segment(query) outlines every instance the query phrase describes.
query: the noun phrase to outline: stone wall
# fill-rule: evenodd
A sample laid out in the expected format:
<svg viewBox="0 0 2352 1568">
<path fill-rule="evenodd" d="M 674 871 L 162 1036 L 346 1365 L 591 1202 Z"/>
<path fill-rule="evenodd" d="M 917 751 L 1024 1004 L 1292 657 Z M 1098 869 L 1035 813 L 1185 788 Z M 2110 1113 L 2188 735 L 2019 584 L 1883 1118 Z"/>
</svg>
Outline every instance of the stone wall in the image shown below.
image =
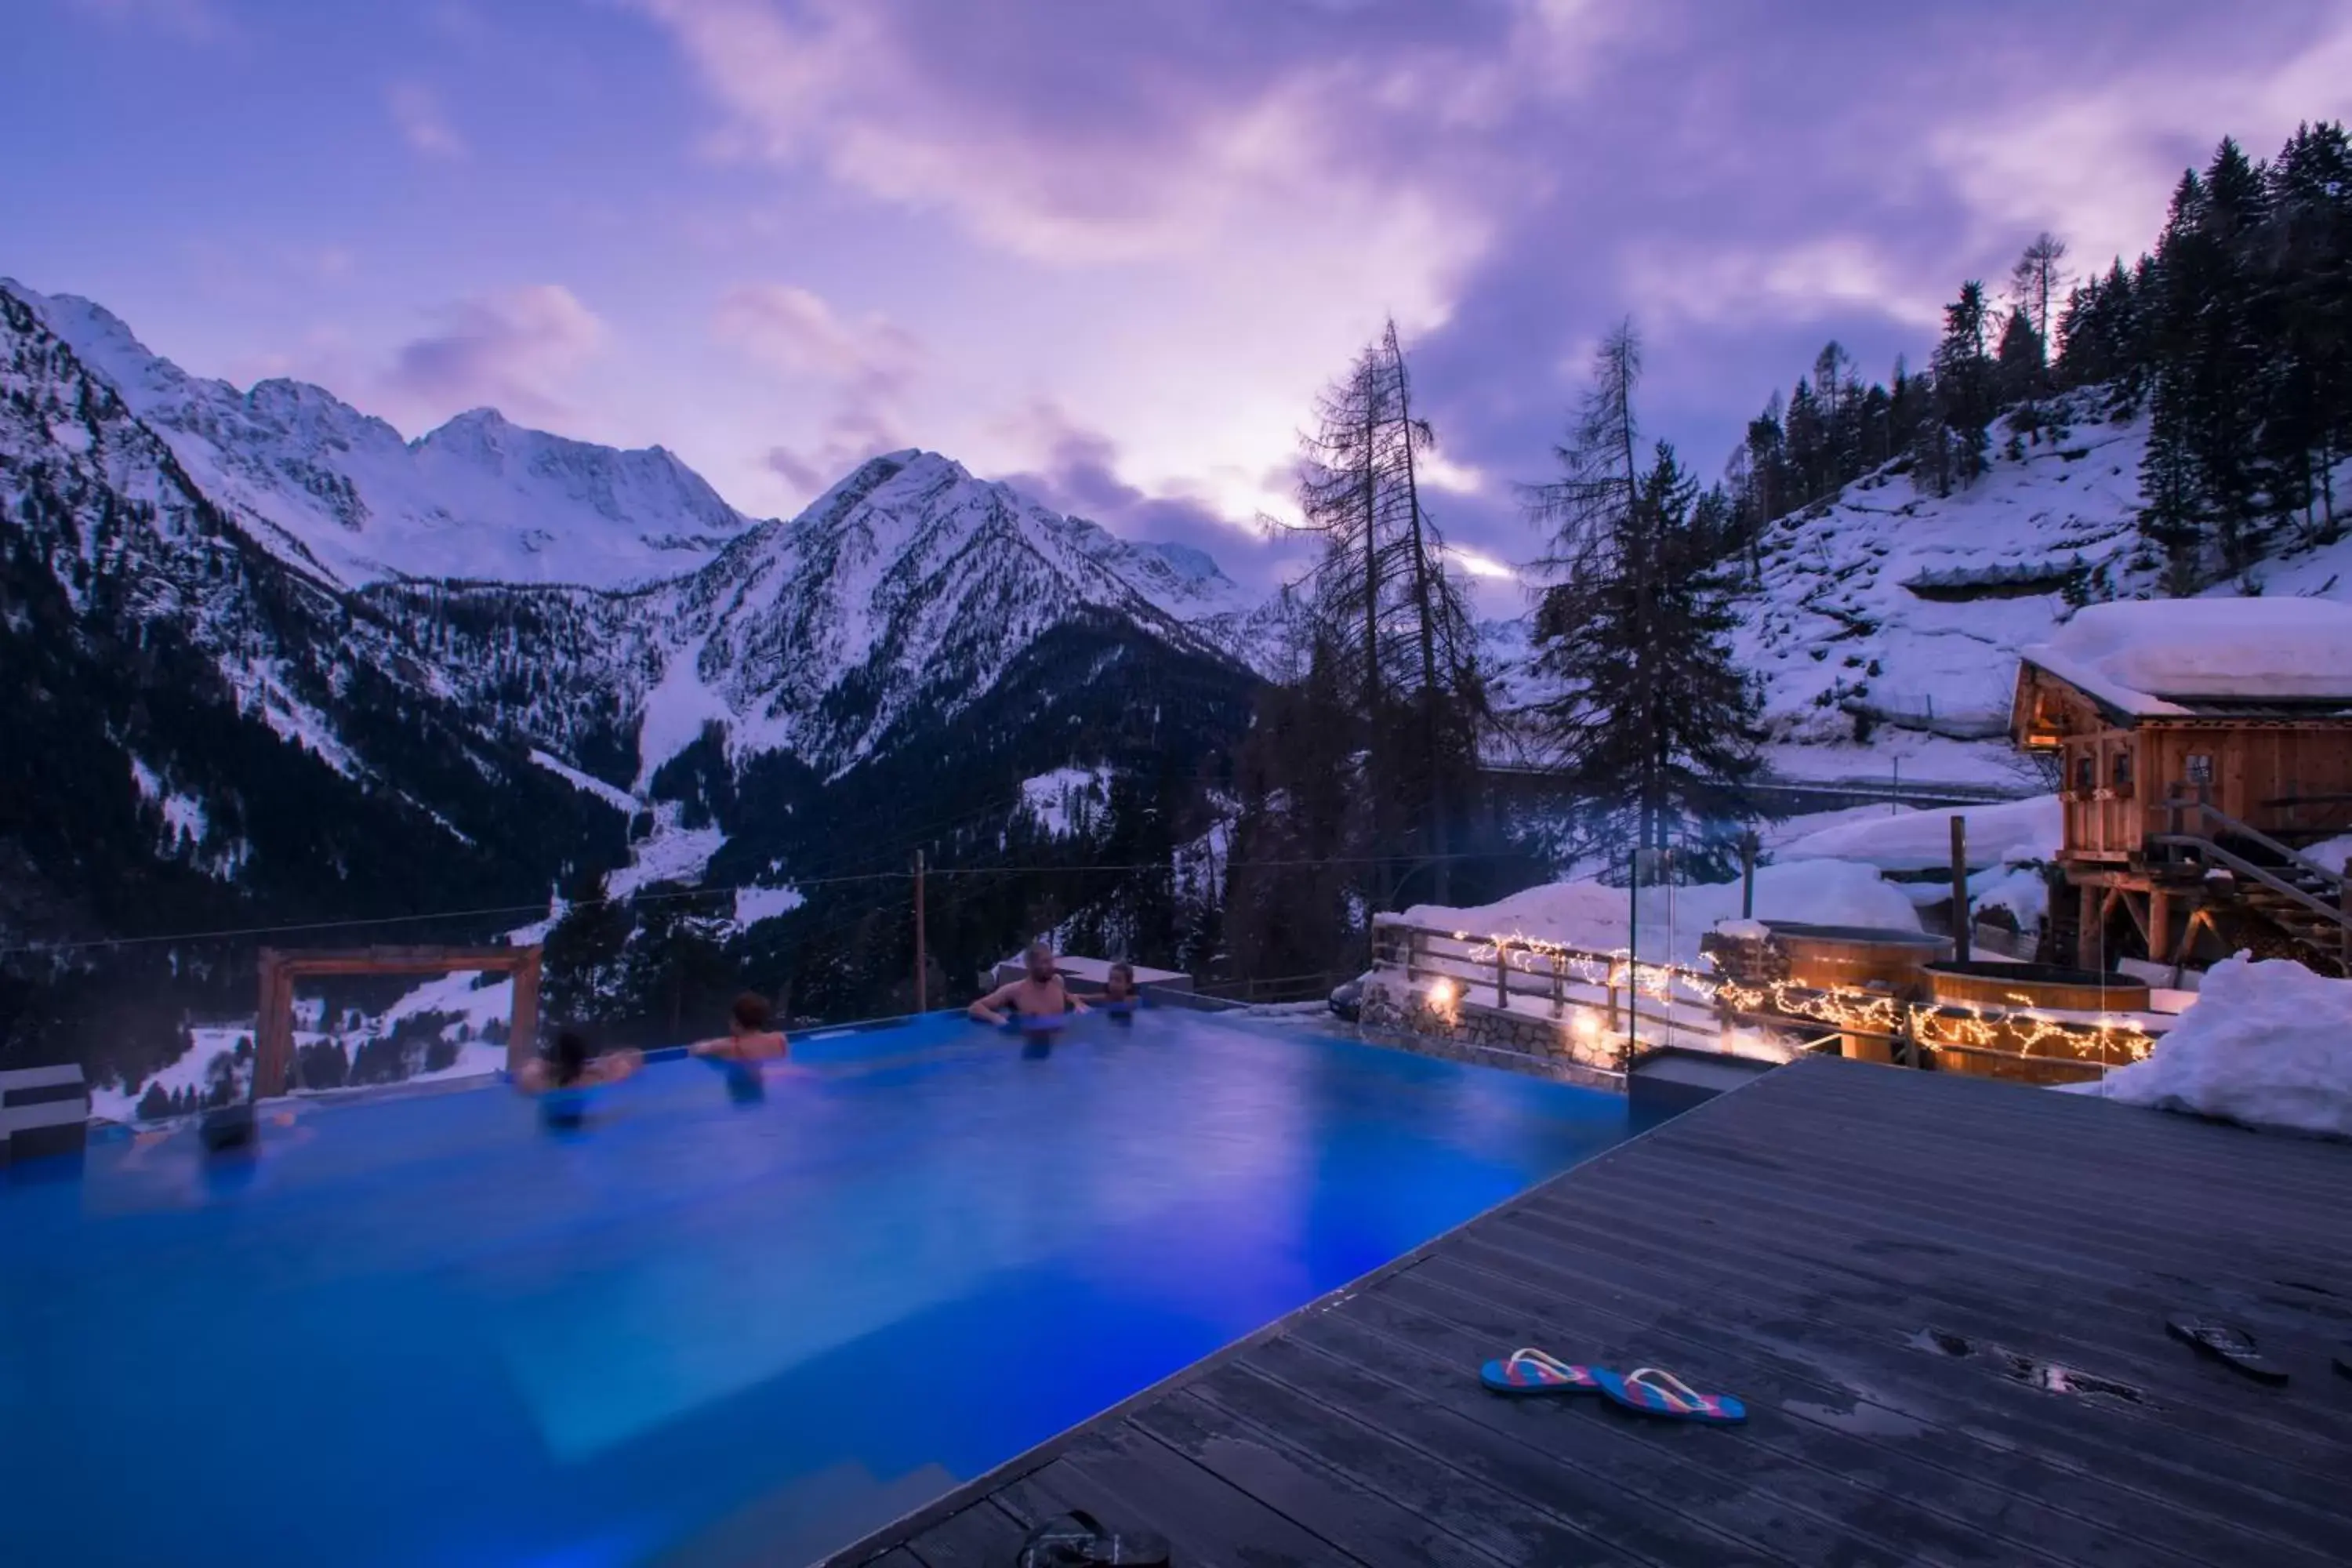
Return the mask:
<svg viewBox="0 0 2352 1568">
<path fill-rule="evenodd" d="M 1444 1014 L 1430 1008 L 1424 992 L 1408 985 L 1401 973 L 1380 973 L 1367 979 L 1360 1001 L 1360 1026 L 1368 1038 L 1424 1054 L 1580 1082 L 1620 1070 L 1619 1042 L 1599 1030 L 1590 1039 L 1579 1039 L 1569 1026 L 1576 1009 L 1559 1020 L 1463 1003 Z"/>
</svg>

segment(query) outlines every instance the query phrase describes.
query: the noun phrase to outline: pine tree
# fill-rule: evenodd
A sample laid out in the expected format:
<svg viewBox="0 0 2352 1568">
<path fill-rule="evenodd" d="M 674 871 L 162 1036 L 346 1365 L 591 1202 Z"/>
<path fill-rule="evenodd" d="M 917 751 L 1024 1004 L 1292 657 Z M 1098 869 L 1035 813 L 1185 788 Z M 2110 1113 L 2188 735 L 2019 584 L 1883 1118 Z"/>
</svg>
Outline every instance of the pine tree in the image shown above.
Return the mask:
<svg viewBox="0 0 2352 1568">
<path fill-rule="evenodd" d="M 1936 468 L 1938 495 L 1948 494 L 1952 483 L 1969 484 L 1985 470 L 1990 426 L 1997 409 L 1993 361 L 1988 348 L 1989 309 L 1981 282 L 1966 281 L 1957 300 L 1946 308 L 1946 329 L 1934 358 Z"/>
<path fill-rule="evenodd" d="M 1444 536 L 1423 498 L 1419 469 L 1436 437 L 1428 422 L 1413 414 L 1409 365 L 1392 321 L 1318 403 L 1319 431 L 1307 441 L 1299 496 L 1306 531 L 1320 536 L 1324 549 L 1309 584 L 1308 605 L 1332 632 L 1324 647 L 1353 664 L 1354 731 L 1361 738 L 1365 794 L 1370 804 L 1370 855 L 1380 864 L 1413 857 L 1430 868 L 1433 897 L 1445 896 L 1454 825 L 1478 790 L 1475 751 L 1485 706 L 1472 624 L 1461 584 L 1447 568 Z M 1371 902 L 1385 907 L 1394 890 L 1390 876 L 1374 876 Z"/>
<path fill-rule="evenodd" d="M 2004 326 L 1996 356 L 1995 383 L 1997 402 L 2002 406 L 2013 408 L 2042 395 L 2046 369 L 2042 340 L 2022 306 L 2012 310 Z"/>
<path fill-rule="evenodd" d="M 2044 230 L 2030 243 L 2011 270 L 2011 292 L 2035 336 L 2046 346 L 2052 342 L 2053 301 L 2061 297 L 2064 286 L 2062 265 L 2068 249 L 2063 241 Z"/>
<path fill-rule="evenodd" d="M 1698 516 L 1696 486 L 1663 442 L 1642 468 L 1633 398 L 1640 373 L 1639 345 L 1629 324 L 1609 336 L 1596 355 L 1593 383 L 1559 453 L 1561 477 L 1532 490 L 1533 511 L 1552 531 L 1551 580 L 1535 611 L 1536 667 L 1559 690 L 1536 709 L 1536 722 L 1566 784 L 1588 804 L 1587 820 L 1598 845 L 1658 847 L 1696 834 L 1714 840 L 1750 813 L 1747 784 L 1757 768 L 1759 694 L 1733 662 L 1726 636 L 1737 622 L 1715 539 Z"/>
</svg>

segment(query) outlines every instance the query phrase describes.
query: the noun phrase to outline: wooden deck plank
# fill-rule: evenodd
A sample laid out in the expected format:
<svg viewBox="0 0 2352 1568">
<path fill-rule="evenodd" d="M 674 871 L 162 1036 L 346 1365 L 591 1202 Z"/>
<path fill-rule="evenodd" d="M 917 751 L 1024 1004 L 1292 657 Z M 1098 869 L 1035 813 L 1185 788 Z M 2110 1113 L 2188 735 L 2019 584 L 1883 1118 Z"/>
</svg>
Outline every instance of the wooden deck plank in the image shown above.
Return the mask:
<svg viewBox="0 0 2352 1568">
<path fill-rule="evenodd" d="M 1005 1568 L 1015 1561 L 1026 1531 L 992 1500 L 983 1500 L 954 1513 L 913 1539 L 908 1544 L 927 1568 Z"/>
<path fill-rule="evenodd" d="M 1391 1282 L 1345 1317 L 1350 1348 L 1368 1358 L 1383 1350 L 1382 1371 L 1428 1396 L 1483 1403 L 1495 1427 L 1508 1428 L 1539 1452 L 1589 1454 L 1598 1445 L 1617 1461 L 1603 1482 L 1801 1563 L 1999 1563 L 1983 1551 L 1980 1535 L 1922 1516 L 1907 1530 L 1884 1531 L 1870 1514 L 1878 1500 L 1848 1482 L 1748 1443 L 1740 1433 L 1650 1421 L 1595 1398 L 1505 1401 L 1465 1383 L 1463 1369 L 1493 1353 L 1496 1334 L 1478 1334 L 1418 1309 L 1403 1298 L 1427 1293 L 1406 1277 Z M 1622 1370 L 1649 1363 L 1622 1362 Z"/>
<path fill-rule="evenodd" d="M 1247 1364 L 1238 1364 L 1214 1372 L 1192 1391 L 1293 1450 L 1300 1450 L 1506 1563 L 1622 1563 L 1635 1561 L 1542 1513 L 1531 1512 L 1512 1495 L 1422 1451 L 1373 1425 L 1364 1424 Z"/>
<path fill-rule="evenodd" d="M 1751 1422 L 1746 1435 L 1836 1468 L 1854 1482 L 1919 1502 L 1969 1527 L 2014 1542 L 2016 1562 L 2047 1554 L 2070 1563 L 2146 1562 L 2150 1553 L 2128 1543 L 2130 1533 L 2160 1526 L 2159 1549 L 2242 1542 L 2239 1531 L 2213 1532 L 2210 1515 L 2178 1510 L 2161 1497 L 2130 1491 L 2084 1467 L 2053 1468 L 2039 1449 L 1992 1439 L 1969 1413 L 1875 1387 L 1865 1400 L 1810 1364 L 1791 1363 L 1749 1342 L 1716 1332 L 1674 1331 L 1605 1289 L 1562 1292 L 1550 1277 L 1527 1283 L 1525 1296 L 1495 1286 L 1496 1275 L 1475 1268 L 1470 1281 L 1489 1316 L 1474 1321 L 1457 1306 L 1454 1316 L 1500 1333 L 1515 1320 L 1520 1332 L 1563 1345 L 1580 1345 L 1589 1335 L 1598 1356 L 1618 1344 L 1640 1347 L 1638 1354 L 1670 1362 L 1685 1378 L 1733 1393 L 1788 1419 Z M 1472 1266 L 1451 1255 L 1415 1274 L 1416 1288 L 1448 1290 L 1453 1270 Z M 2318 1555 L 2297 1556 L 2283 1544 L 2284 1558 L 2317 1566 Z M 1389 1293 L 1401 1306 L 1411 1301 L 1410 1292 Z"/>
<path fill-rule="evenodd" d="M 2340 1451 L 2315 1455 L 2312 1462 L 2336 1473 L 2352 1473 L 2352 1412 L 2313 1403 L 2286 1415 L 2288 1395 L 2262 1399 L 2263 1391 L 2171 1341 L 2162 1326 L 2168 1313 L 2207 1309 L 2207 1290 L 2187 1283 L 2166 1289 L 2117 1271 L 2096 1277 L 2064 1268 L 2057 1254 L 2041 1254 L 2030 1268 L 2019 1249 L 1926 1253 L 1922 1242 L 1958 1233 L 1918 1220 L 1891 1228 L 1865 1205 L 1837 1200 L 1811 1208 L 1732 1198 L 1703 1189 L 1675 1187 L 1671 1226 L 1644 1226 L 1624 1205 L 1586 1205 L 1590 1223 L 1647 1237 L 1659 1250 L 1684 1248 L 1700 1235 L 1709 1248 L 1740 1259 L 1758 1300 L 1779 1300 L 1773 1289 L 1786 1283 L 1816 1293 L 1827 1288 L 1848 1305 L 1921 1303 L 1916 1331 L 1931 1327 L 1999 1339 L 2009 1347 L 2084 1371 L 2113 1375 L 2162 1395 L 2174 1422 L 2196 1419 L 2205 1433 L 2268 1452 L 2278 1436 Z M 1570 1211 L 1554 1202 L 1511 1215 L 1507 1223 L 1569 1241 L 1546 1225 Z M 1868 1242 L 1873 1226 L 1903 1247 L 1857 1258 L 1856 1242 Z M 1804 1223 L 1809 1216 L 1828 1216 L 1837 1228 L 1830 1238 Z M 1759 1233 L 1772 1237 L 1769 1248 L 1749 1239 Z M 2244 1436 L 2248 1426 L 2273 1429 Z M 1651 1184 L 1661 1196 L 1669 1184 Z M 2324 1354 L 2310 1370 L 2324 1370 Z"/>
<path fill-rule="evenodd" d="M 1195 1391 L 1181 1392 L 1130 1418 L 1130 1425 L 1235 1487 L 1277 1510 L 1365 1563 L 1401 1568 L 1492 1568 L 1521 1559 L 1500 1559 L 1450 1533 L 1434 1521 L 1400 1506 L 1377 1491 L 1354 1483 L 1317 1459 L 1279 1444 Z M 1336 1435 L 1326 1429 L 1314 1440 L 1317 1449 L 1325 1448 Z"/>
<path fill-rule="evenodd" d="M 2270 1136 L 1979 1079 L 1810 1059 L 1757 1080 L 1603 1155 L 970 1487 L 835 1560 L 937 1568 L 1009 1563 L 1029 1524 L 1073 1507 L 1170 1537 L 1179 1563 L 1706 1564 L 2051 1563 L 2080 1568 L 2320 1567 L 2352 1560 L 2352 1404 L 2336 1398 L 2324 1350 L 2352 1336 L 2352 1148 Z M 1641 1420 L 1594 1398 L 1509 1400 L 1476 1386 L 1475 1362 L 1528 1342 L 1606 1364 L 1659 1363 L 1749 1401 L 1751 1424 L 1727 1431 Z M 2298 1375 L 2285 1390 L 2262 1389 L 2192 1356 L 2164 1336 L 2162 1316 L 2185 1308 L 2245 1321 Z M 1929 1327 L 2137 1387 L 2139 1404 L 2058 1394 L 2013 1379 L 1990 1357 L 1944 1355 L 1920 1336 Z"/>
<path fill-rule="evenodd" d="M 1511 1420 L 1506 1412 L 1475 1405 L 1475 1416 L 1370 1369 L 1363 1360 L 1363 1330 L 1351 1324 L 1351 1312 L 1334 1311 L 1298 1324 L 1289 1334 L 1257 1348 L 1242 1364 L 1384 1431 L 1420 1451 L 1425 1462 L 1455 1468 L 1511 1497 L 1520 1510 L 1543 1515 L 1607 1548 L 1660 1566 L 1699 1562 L 1730 1564 L 1780 1563 L 1790 1560 L 1678 1511 L 1662 1510 L 1649 1496 L 1616 1483 L 1639 1468 L 1604 1441 L 1586 1444 L 1584 1456 L 1606 1468 L 1603 1474 L 1527 1441 L 1524 1431 L 1498 1430 L 1486 1420 Z"/>
<path fill-rule="evenodd" d="M 2019 1563 L 2057 1560 L 2105 1563 L 2110 1531 L 1968 1474 L 1924 1464 L 1885 1438 L 1925 1431 L 1919 1424 L 1897 1420 L 1849 1422 L 1847 1430 L 1801 1415 L 1789 1421 L 1752 1422 L 1731 1436 L 1762 1454 L 1739 1458 L 1742 1475 L 1815 1510 L 1844 1519 L 1875 1539 L 1955 1562 Z M 1676 1344 L 1617 1317 L 1550 1298 L 1544 1290 L 1473 1269 L 1450 1258 L 1437 1259 L 1381 1293 L 1383 1306 L 1398 1315 L 1375 1328 L 1467 1348 L 1516 1333 L 1576 1348 L 1600 1364 L 1633 1366 L 1667 1361 L 1685 1378 L 1777 1411 L 1837 1396 L 1836 1391 L 1772 1375 L 1717 1352 L 1702 1360 L 1703 1348 Z M 1810 1407 L 1826 1417 L 1837 1413 L 1817 1403 Z"/>
</svg>

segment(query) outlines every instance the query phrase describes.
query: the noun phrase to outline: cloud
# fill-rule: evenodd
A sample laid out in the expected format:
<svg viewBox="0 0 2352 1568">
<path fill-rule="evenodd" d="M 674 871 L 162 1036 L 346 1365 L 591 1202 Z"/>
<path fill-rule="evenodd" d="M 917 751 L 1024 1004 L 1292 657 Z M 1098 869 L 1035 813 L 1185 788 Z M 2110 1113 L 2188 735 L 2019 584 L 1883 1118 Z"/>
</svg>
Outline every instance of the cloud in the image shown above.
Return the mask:
<svg viewBox="0 0 2352 1568">
<path fill-rule="evenodd" d="M 1631 247 L 1623 264 L 1625 290 L 1647 320 L 1718 325 L 1769 319 L 1812 322 L 1864 311 L 1915 327 L 1933 328 L 1941 321 L 1940 298 L 1949 280 L 1938 275 L 1914 274 L 1861 235 L 1831 233 L 1762 250 L 1726 247 L 1719 241 L 1668 241 Z"/>
<path fill-rule="evenodd" d="M 1269 590 L 1298 553 L 1259 531 L 1253 518 L 1232 518 L 1202 497 L 1181 492 L 1153 494 L 1120 476 L 1118 446 L 1102 433 L 1081 426 L 1053 403 L 1039 401 L 1001 424 L 1004 433 L 1034 447 L 1039 455 L 1032 465 L 997 477 L 1055 510 L 1092 520 L 1131 541 L 1181 543 L 1209 553 L 1235 582 Z"/>
<path fill-rule="evenodd" d="M 817 383 L 835 405 L 812 443 L 772 447 L 763 458 L 763 468 L 785 480 L 797 499 L 812 499 L 868 457 L 907 447 L 900 403 L 918 379 L 927 358 L 923 346 L 911 333 L 877 313 L 846 320 L 819 295 L 803 287 L 774 282 L 737 286 L 721 299 L 711 323 L 715 338 L 789 380 Z"/>
<path fill-rule="evenodd" d="M 393 84 L 386 91 L 386 105 L 396 129 L 413 150 L 427 157 L 460 161 L 469 156 L 470 148 L 448 121 L 436 92 L 425 84 L 410 81 Z"/>
<path fill-rule="evenodd" d="M 1930 139 L 1931 154 L 1983 229 L 2011 238 L 2048 227 L 2068 237 L 2078 268 L 2103 268 L 2113 256 L 2130 259 L 2148 247 L 2182 168 L 2202 165 L 2223 133 L 2232 134 L 2256 156 L 2267 156 L 2304 121 L 2352 115 L 2352 16 L 2338 7 L 2329 22 L 2308 16 L 2244 17 L 2240 37 L 2127 67 L 2101 79 L 2047 79 L 1943 126 Z"/>
<path fill-rule="evenodd" d="M 411 342 L 398 351 L 385 384 L 397 395 L 445 413 L 486 404 L 528 416 L 542 417 L 567 412 L 560 391 L 604 346 L 608 334 L 604 323 L 562 285 L 550 283 L 459 301 L 441 310 L 442 331 Z"/>
<path fill-rule="evenodd" d="M 888 205 L 943 215 L 984 245 L 1028 259 L 1066 267 L 1218 256 L 1306 215 L 1357 259 L 1376 258 L 1387 279 L 1380 303 L 1427 320 L 1437 311 L 1435 278 L 1475 252 L 1486 226 L 1484 206 L 1501 183 L 1540 181 L 1542 160 L 1489 134 L 1515 104 L 1576 91 L 1607 26 L 1601 7 L 1549 0 L 1505 0 L 1471 6 L 1417 0 L 1379 7 L 1232 0 L 1150 0 L 1077 7 L 1054 0 L 924 0 L 883 7 L 855 0 L 633 0 L 673 35 L 723 117 L 709 148 L 720 155 L 815 169 L 844 187 Z"/>
<path fill-rule="evenodd" d="M 722 298 L 713 326 L 719 338 L 786 374 L 823 377 L 867 395 L 884 395 L 902 391 L 913 378 L 925 355 L 914 335 L 877 314 L 845 321 L 824 300 L 803 287 L 770 283 L 738 287 Z"/>
</svg>

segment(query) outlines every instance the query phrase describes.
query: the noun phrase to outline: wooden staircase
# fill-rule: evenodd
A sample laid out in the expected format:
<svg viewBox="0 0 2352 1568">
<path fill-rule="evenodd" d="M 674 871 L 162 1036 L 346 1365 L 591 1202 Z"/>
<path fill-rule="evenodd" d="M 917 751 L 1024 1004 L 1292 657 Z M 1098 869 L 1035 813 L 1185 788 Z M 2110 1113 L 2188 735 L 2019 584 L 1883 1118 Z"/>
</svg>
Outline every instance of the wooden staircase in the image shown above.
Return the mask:
<svg viewBox="0 0 2352 1568">
<path fill-rule="evenodd" d="M 2234 915 L 2278 933 L 2281 955 L 2293 955 L 2318 973 L 2352 977 L 2352 885 L 2342 868 L 2330 868 L 2259 830 L 2197 800 L 2177 799 L 2166 803 L 2175 829 L 2149 840 L 2173 857 L 2176 868 L 2201 871 L 2206 905 L 2215 912 Z"/>
</svg>

